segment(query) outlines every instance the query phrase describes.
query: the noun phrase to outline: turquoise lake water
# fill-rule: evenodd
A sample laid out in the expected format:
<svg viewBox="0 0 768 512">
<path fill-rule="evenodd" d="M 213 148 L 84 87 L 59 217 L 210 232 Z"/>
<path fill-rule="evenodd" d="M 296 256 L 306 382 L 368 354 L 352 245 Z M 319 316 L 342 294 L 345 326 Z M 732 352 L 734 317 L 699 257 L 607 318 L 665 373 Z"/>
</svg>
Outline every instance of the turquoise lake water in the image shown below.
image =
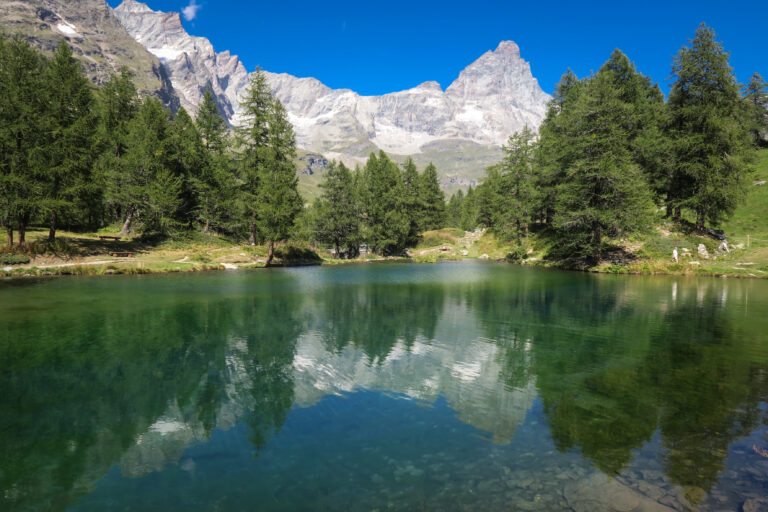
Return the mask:
<svg viewBox="0 0 768 512">
<path fill-rule="evenodd" d="M 768 505 L 768 458 L 757 453 L 768 445 L 768 281 L 595 275 L 475 262 L 430 265 L 390 264 L 156 275 L 65 278 L 30 281 L 0 281 L 0 510 L 145 511 L 444 510 L 737 510 Z"/>
</svg>

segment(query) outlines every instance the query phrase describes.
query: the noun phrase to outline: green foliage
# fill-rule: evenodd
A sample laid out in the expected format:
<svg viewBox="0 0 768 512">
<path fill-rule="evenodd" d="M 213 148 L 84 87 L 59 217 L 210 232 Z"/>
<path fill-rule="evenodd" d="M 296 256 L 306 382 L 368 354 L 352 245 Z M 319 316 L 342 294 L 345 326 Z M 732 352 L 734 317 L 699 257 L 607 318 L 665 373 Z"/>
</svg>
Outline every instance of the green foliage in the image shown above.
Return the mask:
<svg viewBox="0 0 768 512">
<path fill-rule="evenodd" d="M 523 130 L 510 137 L 508 144 L 504 147 L 505 157 L 500 164 L 488 169 L 488 177 L 481 187 L 488 198 L 486 202 L 489 222 L 502 240 L 516 239 L 519 245 L 523 236 L 527 236 L 534 209 L 534 154 L 536 150 L 535 135 L 526 125 Z"/>
<path fill-rule="evenodd" d="M 706 222 L 717 224 L 729 216 L 744 197 L 749 164 L 753 156 L 753 139 L 749 114 L 749 103 L 740 97 L 739 88 L 728 61 L 728 54 L 715 39 L 714 31 L 702 24 L 698 29 L 690 45 L 682 48 L 674 59 L 673 70 L 674 81 L 669 98 L 671 121 L 669 132 L 675 157 L 668 193 L 668 207 L 691 209 L 695 214 L 698 229 L 703 229 Z"/>
<path fill-rule="evenodd" d="M 418 181 L 418 193 L 421 211 L 420 213 L 421 221 L 419 225 L 419 230 L 424 231 L 441 228 L 445 226 L 446 218 L 446 212 L 445 195 L 441 189 L 437 177 L 437 168 L 431 163 L 426 166 L 424 170 L 420 175 Z"/>
<path fill-rule="evenodd" d="M 288 237 L 296 217 L 301 210 L 302 202 L 297 189 L 298 181 L 293 160 L 296 151 L 294 133 L 283 106 L 272 94 L 263 72 L 258 68 L 251 78 L 250 84 L 241 104 L 243 108 L 243 123 L 238 129 L 238 142 L 241 151 L 240 180 L 242 184 L 237 191 L 236 203 L 242 213 L 244 223 L 250 220 L 250 244 L 255 244 L 258 238 L 267 241 L 271 247 L 267 259 L 267 266 L 271 261 L 275 242 Z"/>
<path fill-rule="evenodd" d="M 320 242 L 332 244 L 335 250 L 335 254 L 338 258 L 343 251 L 347 258 L 357 256 L 360 236 L 361 210 L 358 191 L 351 171 L 342 163 L 337 164 L 333 161 L 327 169 L 323 182 L 319 185 L 322 191 L 312 208 L 314 215 L 311 221 L 314 239 Z"/>
<path fill-rule="evenodd" d="M 24 254 L 20 254 L 0 253 L 0 264 L 5 265 L 11 265 L 28 264 L 30 261 L 30 257 Z"/>
<path fill-rule="evenodd" d="M 390 160 L 384 152 L 380 152 L 378 156 L 371 154 L 363 170 L 361 194 L 363 200 L 366 229 L 366 237 L 373 252 L 386 255 L 399 254 L 404 250 L 408 242 L 411 229 L 411 222 L 407 214 L 406 205 L 405 185 L 403 181 L 402 174 L 395 163 Z"/>
<path fill-rule="evenodd" d="M 762 146 L 768 145 L 768 84 L 759 73 L 755 72 L 750 79 L 745 90 L 745 98 L 749 104 L 749 115 L 752 125 L 751 129 L 755 145 Z"/>
</svg>

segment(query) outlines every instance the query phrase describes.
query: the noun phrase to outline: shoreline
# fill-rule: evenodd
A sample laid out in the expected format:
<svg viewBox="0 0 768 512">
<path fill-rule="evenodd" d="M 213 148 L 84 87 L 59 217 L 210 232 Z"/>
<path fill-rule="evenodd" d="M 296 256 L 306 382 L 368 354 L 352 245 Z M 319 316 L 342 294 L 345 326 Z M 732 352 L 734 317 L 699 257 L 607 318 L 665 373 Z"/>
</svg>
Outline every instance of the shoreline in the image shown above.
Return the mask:
<svg viewBox="0 0 768 512">
<path fill-rule="evenodd" d="M 552 262 L 538 260 L 530 263 L 468 257 L 459 259 L 449 258 L 440 258 L 435 261 L 420 261 L 411 257 L 383 257 L 367 259 L 303 261 L 273 264 L 269 268 L 260 263 L 233 264 L 223 263 L 175 262 L 175 266 L 148 263 L 144 261 L 127 262 L 118 260 L 106 261 L 67 263 L 43 266 L 29 265 L 0 268 L 0 278 L 8 280 L 31 279 L 45 277 L 125 275 L 138 275 L 219 271 L 254 270 L 273 268 L 287 268 L 317 266 L 329 266 L 398 263 L 407 263 L 417 265 L 469 261 L 478 261 L 488 263 L 497 263 L 563 271 L 612 275 L 704 277 L 711 278 L 768 279 L 768 273 L 754 269 L 764 274 L 760 275 L 749 272 L 746 267 L 739 272 L 716 270 L 706 266 L 686 267 L 679 263 L 680 269 L 673 270 L 655 265 L 653 261 L 639 262 L 629 266 L 619 265 L 608 265 L 579 269 Z M 646 267 L 638 270 L 637 265 Z"/>
</svg>

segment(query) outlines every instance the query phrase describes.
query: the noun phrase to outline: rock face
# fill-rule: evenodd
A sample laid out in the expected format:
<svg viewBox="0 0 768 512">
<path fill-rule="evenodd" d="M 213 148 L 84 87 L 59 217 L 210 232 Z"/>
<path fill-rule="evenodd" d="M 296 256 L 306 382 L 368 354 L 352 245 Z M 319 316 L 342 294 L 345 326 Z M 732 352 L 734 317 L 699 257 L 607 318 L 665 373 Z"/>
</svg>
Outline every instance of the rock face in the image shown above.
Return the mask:
<svg viewBox="0 0 768 512">
<path fill-rule="evenodd" d="M 159 96 L 168 107 L 178 108 L 178 100 L 175 96 L 165 67 L 128 33 L 104 0 L 0 0 L 0 31 L 10 34 L 20 34 L 42 51 L 50 53 L 64 40 L 73 48 L 73 52 L 83 64 L 85 72 L 94 83 L 102 84 L 123 66 L 127 66 L 134 74 L 135 81 L 140 92 Z"/>
<path fill-rule="evenodd" d="M 167 70 L 174 88 L 184 108 L 194 115 L 201 101 L 206 87 L 210 85 L 215 95 L 221 111 L 231 124 L 236 118 L 239 95 L 244 91 L 248 83 L 248 73 L 238 58 L 227 51 L 217 54 L 209 40 L 205 38 L 191 36 L 184 30 L 179 13 L 166 13 L 152 10 L 145 4 L 132 0 L 126 0 L 113 10 L 116 16 L 133 38 L 161 61 Z"/>
<path fill-rule="evenodd" d="M 509 136 L 526 125 L 537 129 L 544 117 L 550 96 L 543 92 L 531 72 L 529 63 L 521 58 L 518 46 L 513 41 L 502 41 L 494 51 L 488 51 L 462 71 L 457 79 L 444 91 L 437 82 L 426 82 L 408 90 L 377 96 L 362 96 L 349 89 L 332 89 L 313 78 L 300 78 L 287 74 L 266 73 L 276 95 L 285 106 L 296 131 L 298 147 L 334 158 L 355 162 L 379 148 L 396 155 L 423 155 L 430 160 L 443 156 L 452 172 L 447 177 L 466 183 L 476 179 Z M 194 113 L 208 83 L 212 87 L 222 111 L 232 125 L 238 124 L 238 99 L 248 85 L 248 74 L 239 59 L 228 52 L 216 53 L 208 39 L 187 35 L 178 13 L 165 13 L 151 10 L 148 6 L 135 0 L 126 0 L 113 11 L 130 34 L 163 62 L 184 107 Z M 471 145 L 476 158 L 465 154 L 466 143 Z"/>
</svg>

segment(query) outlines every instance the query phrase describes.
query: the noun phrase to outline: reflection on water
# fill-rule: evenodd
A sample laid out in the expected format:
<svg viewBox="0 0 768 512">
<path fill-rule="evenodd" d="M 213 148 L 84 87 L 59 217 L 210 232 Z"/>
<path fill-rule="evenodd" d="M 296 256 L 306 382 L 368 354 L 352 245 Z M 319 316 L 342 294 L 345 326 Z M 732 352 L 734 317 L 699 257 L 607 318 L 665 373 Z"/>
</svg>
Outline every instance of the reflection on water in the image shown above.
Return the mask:
<svg viewBox="0 0 768 512">
<path fill-rule="evenodd" d="M 0 287 L 0 491 L 2 510 L 212 509 L 317 510 L 396 508 L 570 510 L 713 510 L 768 506 L 763 497 L 768 481 L 768 460 L 752 450 L 753 443 L 768 448 L 766 402 L 768 387 L 768 282 L 595 276 L 466 263 L 438 265 L 390 265 L 178 276 L 70 279 Z"/>
</svg>

